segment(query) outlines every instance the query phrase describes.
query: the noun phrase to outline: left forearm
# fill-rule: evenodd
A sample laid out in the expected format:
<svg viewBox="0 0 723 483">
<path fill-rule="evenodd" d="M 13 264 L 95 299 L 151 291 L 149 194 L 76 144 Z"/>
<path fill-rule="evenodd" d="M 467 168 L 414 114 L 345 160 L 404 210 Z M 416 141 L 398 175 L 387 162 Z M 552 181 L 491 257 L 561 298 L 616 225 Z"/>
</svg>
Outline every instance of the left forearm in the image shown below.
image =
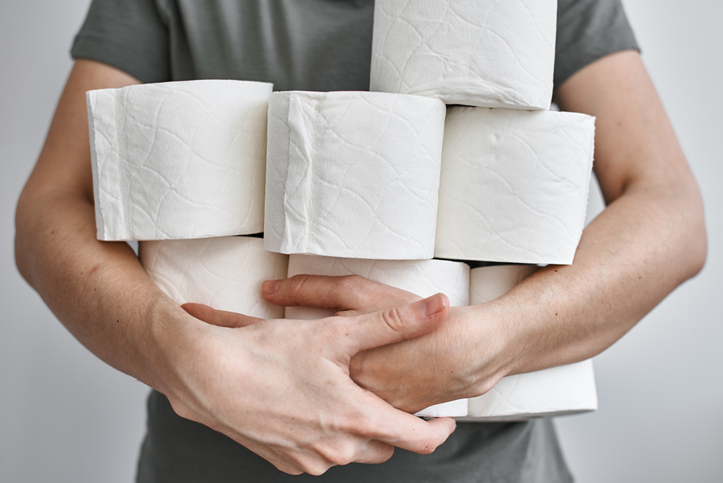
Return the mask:
<svg viewBox="0 0 723 483">
<path fill-rule="evenodd" d="M 572 266 L 549 266 L 528 279 L 507 295 L 480 308 L 480 315 L 502 325 L 516 328 L 506 335 L 511 337 L 508 374 L 527 372 L 578 361 L 594 356 L 613 344 L 678 285 L 698 272 L 705 258 L 705 234 L 700 197 L 696 187 L 683 187 L 675 192 L 643 185 L 630 187 L 586 228 Z"/>
<path fill-rule="evenodd" d="M 702 201 L 699 190 L 654 87 L 637 52 L 628 51 L 607 56 L 580 71 L 558 89 L 556 96 L 561 108 L 596 115 L 595 171 L 608 206 L 585 230 L 572 266 L 546 267 L 499 300 L 480 308 L 480 316 L 510 329 L 501 337 L 508 339 L 506 373 L 519 373 L 577 361 L 596 355 L 614 343 L 676 287 L 701 270 L 706 257 L 706 236 Z"/>
</svg>

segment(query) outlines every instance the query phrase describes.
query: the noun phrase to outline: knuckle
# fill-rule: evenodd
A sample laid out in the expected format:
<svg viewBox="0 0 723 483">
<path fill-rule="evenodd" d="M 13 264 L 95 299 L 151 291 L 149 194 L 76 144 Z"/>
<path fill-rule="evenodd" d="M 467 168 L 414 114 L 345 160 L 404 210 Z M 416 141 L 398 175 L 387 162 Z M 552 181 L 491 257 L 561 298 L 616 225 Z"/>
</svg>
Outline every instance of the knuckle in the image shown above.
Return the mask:
<svg viewBox="0 0 723 483">
<path fill-rule="evenodd" d="M 351 463 L 355 460 L 356 452 L 355 448 L 347 444 L 329 450 L 325 456 L 325 458 L 335 465 L 342 466 L 347 465 Z"/>
<path fill-rule="evenodd" d="M 362 417 L 354 417 L 352 418 L 348 418 L 343 424 L 343 428 L 344 432 L 356 436 L 366 436 L 367 430 L 367 426 L 365 422 Z"/>
<path fill-rule="evenodd" d="M 387 434 L 385 428 L 388 428 L 389 421 L 387 419 L 380 416 L 377 411 L 374 411 L 367 408 L 362 408 L 355 417 L 350 419 L 348 426 L 349 433 L 361 438 L 367 438 L 372 439 L 384 434 Z"/>
<path fill-rule="evenodd" d="M 420 452 L 422 454 L 430 454 L 434 452 L 437 447 L 437 440 L 432 433 L 430 434 L 424 439 L 424 443 Z"/>
<path fill-rule="evenodd" d="M 339 279 L 339 283 L 341 287 L 346 289 L 353 290 L 358 289 L 363 283 L 366 279 L 359 275 L 353 274 L 344 276 Z"/>
<path fill-rule="evenodd" d="M 299 275 L 295 275 L 289 279 L 289 293 L 292 295 L 296 295 L 300 294 L 304 290 L 304 286 L 306 285 L 309 280 L 310 276 L 306 274 L 301 274 Z"/>
<path fill-rule="evenodd" d="M 396 307 L 381 312 L 381 317 L 384 323 L 394 332 L 402 332 L 404 328 L 405 324 L 400 309 Z"/>
<path fill-rule="evenodd" d="M 337 285 L 338 291 L 335 292 L 335 302 L 340 306 L 346 305 L 349 303 L 358 303 L 363 300 L 365 292 L 364 287 L 370 281 L 359 275 L 353 274 L 340 277 Z"/>
<path fill-rule="evenodd" d="M 332 466 L 327 463 L 320 461 L 305 461 L 300 463 L 300 466 L 303 472 L 313 476 L 321 476 Z"/>
<path fill-rule="evenodd" d="M 377 457 L 373 463 L 379 464 L 387 462 L 393 456 L 394 452 L 394 447 L 390 445 L 385 445 L 385 447 L 378 450 L 377 453 Z"/>
<path fill-rule="evenodd" d="M 296 464 L 290 464 L 283 462 L 280 463 L 274 462 L 272 464 L 280 471 L 287 474 L 294 476 L 300 475 L 304 473 L 303 469 L 300 469 Z"/>
</svg>

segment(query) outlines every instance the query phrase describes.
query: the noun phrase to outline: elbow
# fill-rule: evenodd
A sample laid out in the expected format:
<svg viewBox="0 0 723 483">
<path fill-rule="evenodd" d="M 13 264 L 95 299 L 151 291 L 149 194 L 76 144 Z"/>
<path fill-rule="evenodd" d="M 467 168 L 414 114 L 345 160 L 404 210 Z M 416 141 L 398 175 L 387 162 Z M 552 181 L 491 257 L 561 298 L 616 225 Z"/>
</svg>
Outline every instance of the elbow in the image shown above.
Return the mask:
<svg viewBox="0 0 723 483">
<path fill-rule="evenodd" d="M 28 277 L 28 272 L 27 263 L 23 255 L 19 241 L 19 237 L 16 231 L 14 251 L 15 263 L 19 273 L 25 280 L 29 282 Z"/>
<path fill-rule="evenodd" d="M 39 265 L 39 256 L 37 249 L 43 237 L 41 227 L 42 223 L 48 218 L 49 207 L 38 194 L 26 186 L 21 193 L 16 206 L 15 217 L 14 257 L 16 266 L 19 273 L 31 286 L 37 290 L 36 283 L 39 279 L 35 273 Z"/>
<path fill-rule="evenodd" d="M 702 271 L 706 263 L 708 251 L 707 231 L 706 226 L 704 208 L 701 194 L 696 184 L 692 191 L 689 203 L 685 204 L 686 208 L 682 214 L 686 231 L 685 242 L 683 247 L 686 264 L 685 279 L 692 278 Z"/>
<path fill-rule="evenodd" d="M 32 285 L 31 276 L 31 258 L 28 253 L 29 249 L 25 233 L 27 229 L 27 224 L 25 214 L 24 197 L 21 195 L 16 208 L 15 219 L 14 257 L 16 266 L 20 274 L 26 281 Z"/>
<path fill-rule="evenodd" d="M 692 278 L 702 271 L 706 263 L 708 250 L 707 233 L 704 216 L 701 207 L 700 219 L 691 237 L 690 256 L 689 268 L 690 272 L 688 278 Z"/>
<path fill-rule="evenodd" d="M 23 238 L 16 230 L 14 250 L 15 262 L 17 269 L 20 274 L 31 286 L 35 287 L 31 276 L 32 272 L 31 262 L 31 258 L 25 245 L 22 240 Z"/>
</svg>

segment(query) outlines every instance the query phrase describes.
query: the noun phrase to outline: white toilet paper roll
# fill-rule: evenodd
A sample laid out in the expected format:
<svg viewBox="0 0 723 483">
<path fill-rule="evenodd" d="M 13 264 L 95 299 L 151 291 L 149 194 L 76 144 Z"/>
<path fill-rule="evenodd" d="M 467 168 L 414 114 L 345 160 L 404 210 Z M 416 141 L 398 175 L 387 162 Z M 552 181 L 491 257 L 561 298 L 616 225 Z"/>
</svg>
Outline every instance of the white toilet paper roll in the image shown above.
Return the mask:
<svg viewBox="0 0 723 483">
<path fill-rule="evenodd" d="M 266 193 L 265 246 L 267 250 L 291 254 L 312 254 L 340 257 L 378 259 L 425 259 L 433 256 L 445 109 L 442 101 L 416 96 L 362 92 L 281 92 L 272 94 L 269 105 L 269 120 Z"/>
<path fill-rule="evenodd" d="M 594 149 L 594 118 L 581 114 L 562 112 L 537 112 L 461 107 L 448 109 L 445 133 L 435 256 L 441 258 L 491 261 L 533 264 L 571 264 L 583 230 Z"/>
<path fill-rule="evenodd" d="M 478 0 L 376 0 L 375 8 L 370 90 L 414 94 L 440 98 L 448 104 L 533 110 L 549 110 L 552 96 L 557 14 L 557 0 Z"/>
<path fill-rule="evenodd" d="M 422 297 L 427 297 L 440 292 L 445 293 L 449 298 L 451 306 L 467 306 L 469 301 L 469 267 L 464 263 L 436 260 L 405 261 L 389 260 L 367 260 L 334 258 L 304 255 L 291 255 L 289 262 L 288 276 L 307 274 L 333 276 L 360 275 L 374 281 L 396 287 L 413 293 Z M 433 406 L 416 414 L 423 417 L 461 417 L 467 415 L 467 400 L 463 399 Z M 330 311 L 297 307 L 286 307 L 286 318 L 303 320 L 326 317 L 334 314 Z"/>
<path fill-rule="evenodd" d="M 534 265 L 499 265 L 479 268 L 470 271 L 470 305 L 475 305 L 485 303 L 496 299 L 504 295 L 533 273 L 539 269 Z"/>
<path fill-rule="evenodd" d="M 146 241 L 139 244 L 141 262 L 152 280 L 178 304 L 199 303 L 218 309 L 266 319 L 278 319 L 284 316 L 284 308 L 266 302 L 261 295 L 261 286 L 264 281 L 286 278 L 288 256 L 264 251 L 262 239 L 249 237 L 224 237 L 192 240 Z"/>
<path fill-rule="evenodd" d="M 268 99 L 273 84 L 241 81 L 205 80 L 131 86 L 120 89 L 106 89 L 87 92 L 87 99 L 98 236 L 99 240 L 136 240 L 183 239 L 258 233 L 263 232 L 263 218 L 266 135 Z"/>
<path fill-rule="evenodd" d="M 467 416 L 463 421 L 489 421 L 518 420 L 536 417 L 565 415 L 597 410 L 597 398 L 592 361 L 588 360 L 577 363 L 534 372 L 509 376 L 502 379 L 492 389 L 482 396 L 469 399 Z M 533 266 L 508 265 L 478 268 L 470 271 L 470 303 L 474 305 L 488 302 L 505 294 L 537 269 Z"/>
<path fill-rule="evenodd" d="M 535 417 L 549 417 L 575 414 L 597 410 L 597 396 L 592 361 L 587 360 L 578 363 L 546 369 L 541 371 L 505 377 L 483 396 L 469 399 L 468 417 L 464 421 L 493 421 L 520 420 Z"/>
</svg>

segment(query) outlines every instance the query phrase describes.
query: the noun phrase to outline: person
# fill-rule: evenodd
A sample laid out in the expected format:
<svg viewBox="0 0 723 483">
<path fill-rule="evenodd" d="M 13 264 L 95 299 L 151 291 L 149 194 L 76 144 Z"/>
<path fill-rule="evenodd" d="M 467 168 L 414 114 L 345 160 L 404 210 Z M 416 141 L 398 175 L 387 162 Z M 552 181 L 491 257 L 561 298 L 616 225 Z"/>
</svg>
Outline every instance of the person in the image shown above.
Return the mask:
<svg viewBox="0 0 723 483">
<path fill-rule="evenodd" d="M 707 252 L 701 196 L 660 101 L 645 70 L 619 0 L 559 0 L 555 101 L 563 109 L 597 116 L 595 170 L 607 207 L 585 230 L 572 266 L 548 266 L 496 301 L 472 307 L 451 308 L 442 294 L 426 299 L 357 277 L 333 278 L 302 276 L 263 284 L 264 298 L 276 304 L 319 306 L 340 311 L 339 316 L 312 322 L 262 321 L 201 306 L 177 307 L 150 281 L 128 244 L 96 241 L 85 94 L 88 90 L 171 80 L 231 78 L 274 82 L 276 90 L 367 90 L 369 74 L 372 0 L 244 0 L 94 0 L 72 51 L 76 60 L 36 165 L 17 203 L 16 257 L 18 269 L 75 337 L 102 360 L 152 387 L 147 434 L 139 463 L 139 482 L 184 481 L 302 481 L 322 473 L 321 481 L 571 481 L 549 420 L 501 424 L 457 424 L 446 418 L 424 421 L 408 413 L 439 402 L 484 394 L 502 377 L 588 359 L 609 347 L 679 284 L 701 271 Z"/>
</svg>

